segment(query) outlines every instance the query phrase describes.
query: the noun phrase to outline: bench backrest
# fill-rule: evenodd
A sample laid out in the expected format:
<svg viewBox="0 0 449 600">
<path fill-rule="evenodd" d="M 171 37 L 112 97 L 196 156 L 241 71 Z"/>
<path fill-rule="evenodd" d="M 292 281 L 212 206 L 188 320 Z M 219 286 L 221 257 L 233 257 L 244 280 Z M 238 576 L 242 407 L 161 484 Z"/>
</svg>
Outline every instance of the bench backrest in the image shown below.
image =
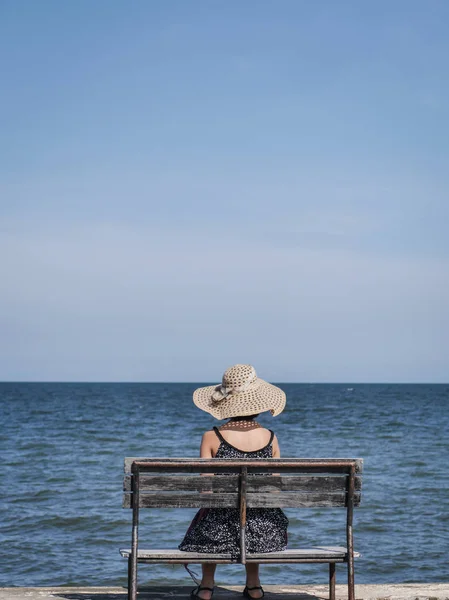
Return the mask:
<svg viewBox="0 0 449 600">
<path fill-rule="evenodd" d="M 247 507 L 339 507 L 358 506 L 360 501 L 363 459 L 233 459 L 125 458 L 125 470 L 123 507 L 133 508 L 135 497 L 139 497 L 139 508 L 161 507 L 172 508 L 230 507 L 239 508 L 243 500 Z"/>
</svg>

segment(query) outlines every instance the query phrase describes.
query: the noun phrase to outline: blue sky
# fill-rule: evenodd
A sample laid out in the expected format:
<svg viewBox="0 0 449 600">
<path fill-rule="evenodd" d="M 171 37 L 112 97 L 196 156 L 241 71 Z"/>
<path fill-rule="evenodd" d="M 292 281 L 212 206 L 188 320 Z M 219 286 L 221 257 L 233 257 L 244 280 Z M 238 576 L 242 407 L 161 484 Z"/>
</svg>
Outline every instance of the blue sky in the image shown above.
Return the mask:
<svg viewBox="0 0 449 600">
<path fill-rule="evenodd" d="M 261 376 L 274 381 L 448 382 L 449 378 L 449 5 L 445 0 L 345 1 L 153 1 L 79 0 L 75 2 L 2 0 L 0 7 L 0 273 L 0 380 L 216 381 L 230 364 L 252 362 Z"/>
</svg>

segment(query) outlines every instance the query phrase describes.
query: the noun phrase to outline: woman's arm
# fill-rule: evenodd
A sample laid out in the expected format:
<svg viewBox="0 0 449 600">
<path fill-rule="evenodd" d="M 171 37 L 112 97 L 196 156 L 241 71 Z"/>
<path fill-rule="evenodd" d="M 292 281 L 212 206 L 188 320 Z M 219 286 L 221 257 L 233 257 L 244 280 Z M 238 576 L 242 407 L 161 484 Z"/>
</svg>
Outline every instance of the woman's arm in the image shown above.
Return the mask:
<svg viewBox="0 0 449 600">
<path fill-rule="evenodd" d="M 274 436 L 272 446 L 273 454 L 272 458 L 280 458 L 281 456 L 279 444 L 276 436 Z M 275 476 L 279 476 L 278 477 L 282 474 L 278 473 L 274 473 L 271 475 Z"/>
<path fill-rule="evenodd" d="M 200 458 L 214 458 L 214 453 L 213 442 L 216 434 L 212 431 L 208 431 L 203 434 L 200 449 Z"/>
<path fill-rule="evenodd" d="M 273 451 L 273 458 L 280 458 L 281 456 L 279 444 L 277 439 L 276 434 L 273 439 L 272 447 Z"/>
<path fill-rule="evenodd" d="M 200 449 L 200 458 L 207 458 L 209 459 L 214 457 L 214 455 L 212 443 L 215 436 L 214 432 L 209 431 L 203 434 Z M 214 473 L 202 473 L 201 476 L 214 476 Z M 205 493 L 212 493 L 211 491 L 209 492 L 202 492 Z"/>
</svg>

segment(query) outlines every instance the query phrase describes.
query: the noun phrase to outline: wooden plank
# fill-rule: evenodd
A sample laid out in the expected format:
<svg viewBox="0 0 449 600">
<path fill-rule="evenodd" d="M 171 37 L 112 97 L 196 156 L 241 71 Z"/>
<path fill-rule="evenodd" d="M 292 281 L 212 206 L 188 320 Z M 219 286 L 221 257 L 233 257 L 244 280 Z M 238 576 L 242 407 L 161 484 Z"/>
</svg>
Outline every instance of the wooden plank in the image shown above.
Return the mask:
<svg viewBox="0 0 449 600">
<path fill-rule="evenodd" d="M 193 491 L 204 492 L 208 491 L 223 492 L 238 492 L 238 475 L 232 475 L 205 476 L 197 475 L 154 475 L 142 474 L 140 477 L 140 488 L 141 492 L 150 491 Z M 125 475 L 123 485 L 124 491 L 131 491 L 131 475 Z"/>
<path fill-rule="evenodd" d="M 347 494 L 343 492 L 333 493 L 316 492 L 312 493 L 286 492 L 282 491 L 262 494 L 247 492 L 247 508 L 309 508 L 346 507 Z M 205 507 L 216 508 L 239 508 L 239 493 L 213 493 L 157 492 L 153 493 L 140 495 L 140 508 L 201 508 Z M 123 498 L 123 508 L 132 508 L 132 494 L 124 493 Z M 355 493 L 354 498 L 354 505 L 358 506 L 360 502 L 360 493 Z"/>
<path fill-rule="evenodd" d="M 291 549 L 275 552 L 247 554 L 247 559 L 277 559 L 281 561 L 290 559 L 345 559 L 347 555 L 347 549 L 344 547 L 329 547 L 323 546 L 321 547 Z M 188 552 L 181 551 L 176 549 L 139 549 L 138 554 L 138 559 L 151 559 L 155 560 L 174 559 L 182 559 L 186 562 L 195 562 L 195 559 L 211 560 L 218 559 L 224 560 L 232 558 L 232 555 L 228 553 L 219 554 Z M 131 551 L 128 547 L 124 549 L 120 549 L 120 553 L 123 557 L 128 558 Z M 359 556 L 356 552 L 354 556 Z"/>
<path fill-rule="evenodd" d="M 331 547 L 323 546 L 308 548 L 299 548 L 287 549 L 279 552 L 263 553 L 255 553 L 247 555 L 253 559 L 262 558 L 270 558 L 270 557 L 283 559 L 306 558 L 336 558 L 338 557 L 345 558 L 347 554 L 347 548 L 342 546 Z M 360 553 L 354 552 L 354 557 L 361 557 Z"/>
<path fill-rule="evenodd" d="M 347 475 L 327 476 L 302 476 L 290 475 L 280 476 L 258 475 L 248 475 L 248 491 L 262 493 L 280 490 L 289 491 L 302 491 L 306 492 L 323 491 L 334 492 L 347 490 Z M 174 491 L 178 490 L 191 491 L 202 491 L 233 492 L 238 490 L 238 479 L 237 475 L 206 477 L 199 475 L 154 475 L 142 474 L 140 478 L 140 491 Z M 124 491 L 131 491 L 131 475 L 124 475 Z M 355 488 L 358 492 L 361 488 L 361 477 L 355 477 Z"/>
<path fill-rule="evenodd" d="M 310 508 L 345 507 L 347 500 L 347 493 L 323 493 L 319 492 L 309 493 L 285 492 L 279 492 L 277 493 L 271 493 L 263 495 L 256 493 L 247 493 L 247 502 L 248 508 Z M 357 506 L 360 502 L 360 493 L 354 494 L 354 505 Z"/>
<path fill-rule="evenodd" d="M 139 508 L 234 508 L 238 508 L 239 504 L 239 497 L 238 493 L 233 494 L 231 493 L 184 493 L 168 493 L 159 492 L 150 494 L 140 494 Z M 123 508 L 132 508 L 131 494 L 123 494 Z"/>
<path fill-rule="evenodd" d="M 349 467 L 345 466 L 301 465 L 285 464 L 281 465 L 272 463 L 270 464 L 256 464 L 254 460 L 250 465 L 247 466 L 248 474 L 258 474 L 275 475 L 279 473 L 304 474 L 347 474 Z M 230 464 L 225 464 L 217 459 L 215 463 L 203 464 L 197 465 L 193 464 L 179 465 L 171 465 L 148 463 L 139 471 L 142 473 L 182 473 L 186 473 L 236 474 L 240 473 L 242 465 Z M 268 459 L 273 461 L 276 459 Z"/>
<path fill-rule="evenodd" d="M 306 466 L 298 466 L 294 468 L 291 466 L 286 465 L 282 466 L 271 466 L 264 466 L 266 467 L 248 466 L 248 474 L 261 474 L 270 475 L 285 474 L 306 475 L 325 474 L 330 475 L 347 474 L 348 468 L 346 467 L 328 467 L 312 465 Z"/>
<path fill-rule="evenodd" d="M 160 550 L 144 550 L 138 550 L 138 561 L 151 563 L 182 564 L 212 562 L 218 564 L 225 564 L 240 563 L 239 556 L 228 554 L 213 554 L 205 553 L 185 552 L 174 550 L 168 550 L 164 549 Z M 131 552 L 130 549 L 121 549 L 120 552 L 124 558 L 128 558 Z"/>
<path fill-rule="evenodd" d="M 232 472 L 237 472 L 241 466 L 247 466 L 248 470 L 255 468 L 261 468 L 268 472 L 272 469 L 276 472 L 280 469 L 284 472 L 292 471 L 297 472 L 324 472 L 327 470 L 337 472 L 347 472 L 351 464 L 354 463 L 356 473 L 362 473 L 363 467 L 363 459 L 333 458 L 297 458 L 275 459 L 224 459 L 173 458 L 159 457 L 155 458 L 141 457 L 126 457 L 124 463 L 124 472 L 130 472 L 132 463 L 136 461 L 143 464 L 144 471 L 188 472 L 213 472 L 217 469 Z"/>
<path fill-rule="evenodd" d="M 315 492 L 319 491 L 328 492 L 344 492 L 347 490 L 348 480 L 348 475 L 326 476 L 306 476 L 288 475 L 278 476 L 256 475 L 248 475 L 248 492 L 257 492 L 262 493 L 280 490 L 294 492 L 292 491 Z M 358 492 L 361 488 L 361 477 L 355 478 L 355 488 Z"/>
</svg>

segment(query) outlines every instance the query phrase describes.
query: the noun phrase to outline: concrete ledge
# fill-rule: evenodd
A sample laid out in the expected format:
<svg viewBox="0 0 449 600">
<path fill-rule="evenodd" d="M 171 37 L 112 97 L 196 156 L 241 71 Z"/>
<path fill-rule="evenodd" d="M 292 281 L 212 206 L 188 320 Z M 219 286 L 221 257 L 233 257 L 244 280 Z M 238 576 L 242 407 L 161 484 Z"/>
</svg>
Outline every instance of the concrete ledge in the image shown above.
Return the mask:
<svg viewBox="0 0 449 600">
<path fill-rule="evenodd" d="M 126 600 L 127 593 L 125 588 L 103 587 L 41 587 L 29 588 L 13 587 L 11 588 L 0 588 L 0 600 Z M 356 600 L 449 600 L 449 583 L 433 583 L 431 584 L 394 584 L 356 585 Z M 328 600 L 328 587 L 323 585 L 285 586 L 264 585 L 267 600 Z M 192 586 L 141 586 L 139 594 L 140 599 L 159 600 L 188 599 Z M 213 598 L 234 600 L 241 599 L 243 586 L 217 586 Z M 347 587 L 343 585 L 336 585 L 337 599 L 347 600 Z"/>
</svg>

